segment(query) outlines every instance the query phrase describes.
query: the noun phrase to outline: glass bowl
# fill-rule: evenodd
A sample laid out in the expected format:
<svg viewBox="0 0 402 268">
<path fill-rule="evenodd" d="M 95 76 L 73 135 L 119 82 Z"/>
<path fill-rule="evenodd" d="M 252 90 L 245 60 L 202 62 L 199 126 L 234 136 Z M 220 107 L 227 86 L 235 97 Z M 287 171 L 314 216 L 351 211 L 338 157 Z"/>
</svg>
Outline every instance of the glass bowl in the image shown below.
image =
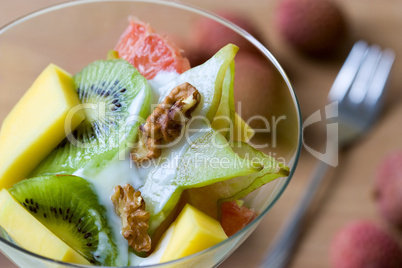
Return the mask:
<svg viewBox="0 0 402 268">
<path fill-rule="evenodd" d="M 258 133 L 251 141 L 255 146 L 259 146 L 265 153 L 285 162 L 290 169 L 289 177 L 281 178 L 267 184 L 245 197 L 246 206 L 253 208 L 259 216 L 239 232 L 220 243 L 210 248 L 179 260 L 146 267 L 215 267 L 225 260 L 254 230 L 282 194 L 294 174 L 301 147 L 301 116 L 296 96 L 284 71 L 272 54 L 258 41 L 243 29 L 214 14 L 183 3 L 152 0 L 112 1 L 76 1 L 54 6 L 38 11 L 12 22 L 0 29 L 0 123 L 41 71 L 51 62 L 56 64 L 74 74 L 92 61 L 105 58 L 107 51 L 113 48 L 120 35 L 127 25 L 127 19 L 131 14 L 148 23 L 159 32 L 171 37 L 185 48 L 196 23 L 201 19 L 211 20 L 235 34 L 234 43 L 239 38 L 255 49 L 255 55 L 267 64 L 276 77 L 274 87 L 264 88 L 268 83 L 261 81 L 257 86 L 261 92 L 265 92 L 259 99 L 267 98 L 265 106 L 261 108 L 270 125 L 268 131 Z M 20 267 L 86 267 L 46 258 L 25 250 L 14 244 L 5 233 L 0 232 L 0 250 Z M 253 110 L 252 104 L 242 105 L 242 111 Z M 237 109 L 242 102 L 241 97 L 237 99 Z M 258 95 L 258 92 L 250 92 L 245 95 Z M 269 91 L 269 99 L 265 93 Z"/>
</svg>

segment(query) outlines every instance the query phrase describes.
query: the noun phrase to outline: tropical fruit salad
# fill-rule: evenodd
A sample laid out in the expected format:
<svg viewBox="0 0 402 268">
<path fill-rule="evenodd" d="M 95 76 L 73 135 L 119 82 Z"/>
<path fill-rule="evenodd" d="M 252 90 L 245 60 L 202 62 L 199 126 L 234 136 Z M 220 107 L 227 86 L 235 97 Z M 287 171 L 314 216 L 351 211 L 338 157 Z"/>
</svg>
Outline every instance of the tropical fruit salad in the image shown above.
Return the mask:
<svg viewBox="0 0 402 268">
<path fill-rule="evenodd" d="M 158 34 L 147 24 L 131 17 L 129 25 L 105 60 L 94 61 L 73 76 L 54 63 L 45 68 L 3 122 L 0 134 L 0 225 L 11 240 L 23 248 L 49 258 L 67 262 L 105 266 L 120 266 L 154 264 L 182 258 L 205 249 L 223 241 L 243 228 L 257 216 L 257 212 L 247 206 L 244 197 L 261 186 L 279 177 L 287 177 L 289 168 L 247 144 L 254 131 L 234 112 L 233 85 L 235 70 L 234 60 L 238 47 L 232 44 L 225 45 L 213 57 L 197 67 L 191 68 L 189 62 L 175 45 L 165 37 Z"/>
</svg>

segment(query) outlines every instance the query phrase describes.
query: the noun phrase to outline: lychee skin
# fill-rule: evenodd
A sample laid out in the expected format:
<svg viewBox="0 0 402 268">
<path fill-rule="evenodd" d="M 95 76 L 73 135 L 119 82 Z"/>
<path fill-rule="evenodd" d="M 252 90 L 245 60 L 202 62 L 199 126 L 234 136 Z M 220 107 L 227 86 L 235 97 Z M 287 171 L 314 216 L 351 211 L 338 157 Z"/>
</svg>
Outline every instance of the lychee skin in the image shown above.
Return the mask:
<svg viewBox="0 0 402 268">
<path fill-rule="evenodd" d="M 274 22 L 278 31 L 286 41 L 288 41 L 292 46 L 300 51 L 313 56 L 329 56 L 345 39 L 347 31 L 346 22 L 343 14 L 337 5 L 329 0 L 279 0 L 279 2 Z"/>
<path fill-rule="evenodd" d="M 380 164 L 374 184 L 375 186 L 375 196 L 378 207 L 381 214 L 389 223 L 398 227 L 402 228 L 402 151 L 396 151 L 385 157 Z"/>
<path fill-rule="evenodd" d="M 402 250 L 396 241 L 387 233 L 381 229 L 375 224 L 368 221 L 355 221 L 342 228 L 335 236 L 332 242 L 330 250 L 332 268 L 398 268 L 402 267 Z"/>
</svg>

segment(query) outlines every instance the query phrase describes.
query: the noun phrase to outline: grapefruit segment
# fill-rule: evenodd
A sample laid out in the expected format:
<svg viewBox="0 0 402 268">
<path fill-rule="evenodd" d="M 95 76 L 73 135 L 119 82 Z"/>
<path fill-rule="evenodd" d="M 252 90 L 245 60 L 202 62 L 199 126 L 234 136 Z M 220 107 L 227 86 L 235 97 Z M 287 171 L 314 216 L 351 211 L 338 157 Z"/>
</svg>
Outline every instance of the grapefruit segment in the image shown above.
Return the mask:
<svg viewBox="0 0 402 268">
<path fill-rule="evenodd" d="M 236 201 L 231 201 L 223 203 L 221 208 L 222 212 L 221 224 L 227 236 L 229 237 L 233 235 L 243 228 L 253 220 L 257 217 L 257 214 L 252 210 L 244 206 L 239 206 Z"/>
<path fill-rule="evenodd" d="M 153 30 L 150 26 L 139 20 L 134 18 L 130 18 L 129 21 L 130 23 L 121 36 L 117 44 L 116 45 L 115 49 L 117 52 L 122 51 L 120 52 L 125 52 L 124 56 L 127 57 L 133 52 L 134 47 L 137 42 L 148 34 L 153 32 Z"/>
<path fill-rule="evenodd" d="M 165 37 L 158 34 L 147 24 L 135 18 L 129 18 L 129 25 L 123 33 L 118 42 L 115 48 L 119 56 L 127 61 L 135 67 L 147 79 L 152 79 L 161 71 L 169 72 L 174 71 L 180 74 L 191 68 L 188 59 L 182 56 L 178 47 L 172 42 Z"/>
</svg>

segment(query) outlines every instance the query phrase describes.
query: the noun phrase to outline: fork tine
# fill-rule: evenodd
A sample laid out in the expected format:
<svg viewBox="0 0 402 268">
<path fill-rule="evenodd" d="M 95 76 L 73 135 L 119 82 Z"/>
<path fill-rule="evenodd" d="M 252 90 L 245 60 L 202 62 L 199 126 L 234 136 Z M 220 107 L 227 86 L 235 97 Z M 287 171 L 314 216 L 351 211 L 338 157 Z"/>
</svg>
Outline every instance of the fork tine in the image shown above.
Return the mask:
<svg viewBox="0 0 402 268">
<path fill-rule="evenodd" d="M 390 49 L 384 50 L 378 63 L 376 71 L 373 76 L 371 84 L 367 92 L 366 101 L 369 106 L 373 106 L 381 97 L 392 66 L 395 58 L 395 53 Z"/>
<path fill-rule="evenodd" d="M 337 101 L 342 101 L 345 96 L 350 88 L 355 77 L 360 67 L 362 61 L 367 52 L 368 46 L 366 42 L 362 41 L 357 41 L 354 45 L 346 60 L 338 74 L 331 88 L 329 93 L 328 98 L 330 102 Z"/>
<path fill-rule="evenodd" d="M 348 98 L 352 103 L 356 104 L 360 104 L 366 96 L 369 86 L 372 80 L 378 63 L 381 55 L 381 51 L 380 47 L 376 45 L 372 45 L 368 50 L 365 56 L 351 88 L 349 94 Z"/>
</svg>

